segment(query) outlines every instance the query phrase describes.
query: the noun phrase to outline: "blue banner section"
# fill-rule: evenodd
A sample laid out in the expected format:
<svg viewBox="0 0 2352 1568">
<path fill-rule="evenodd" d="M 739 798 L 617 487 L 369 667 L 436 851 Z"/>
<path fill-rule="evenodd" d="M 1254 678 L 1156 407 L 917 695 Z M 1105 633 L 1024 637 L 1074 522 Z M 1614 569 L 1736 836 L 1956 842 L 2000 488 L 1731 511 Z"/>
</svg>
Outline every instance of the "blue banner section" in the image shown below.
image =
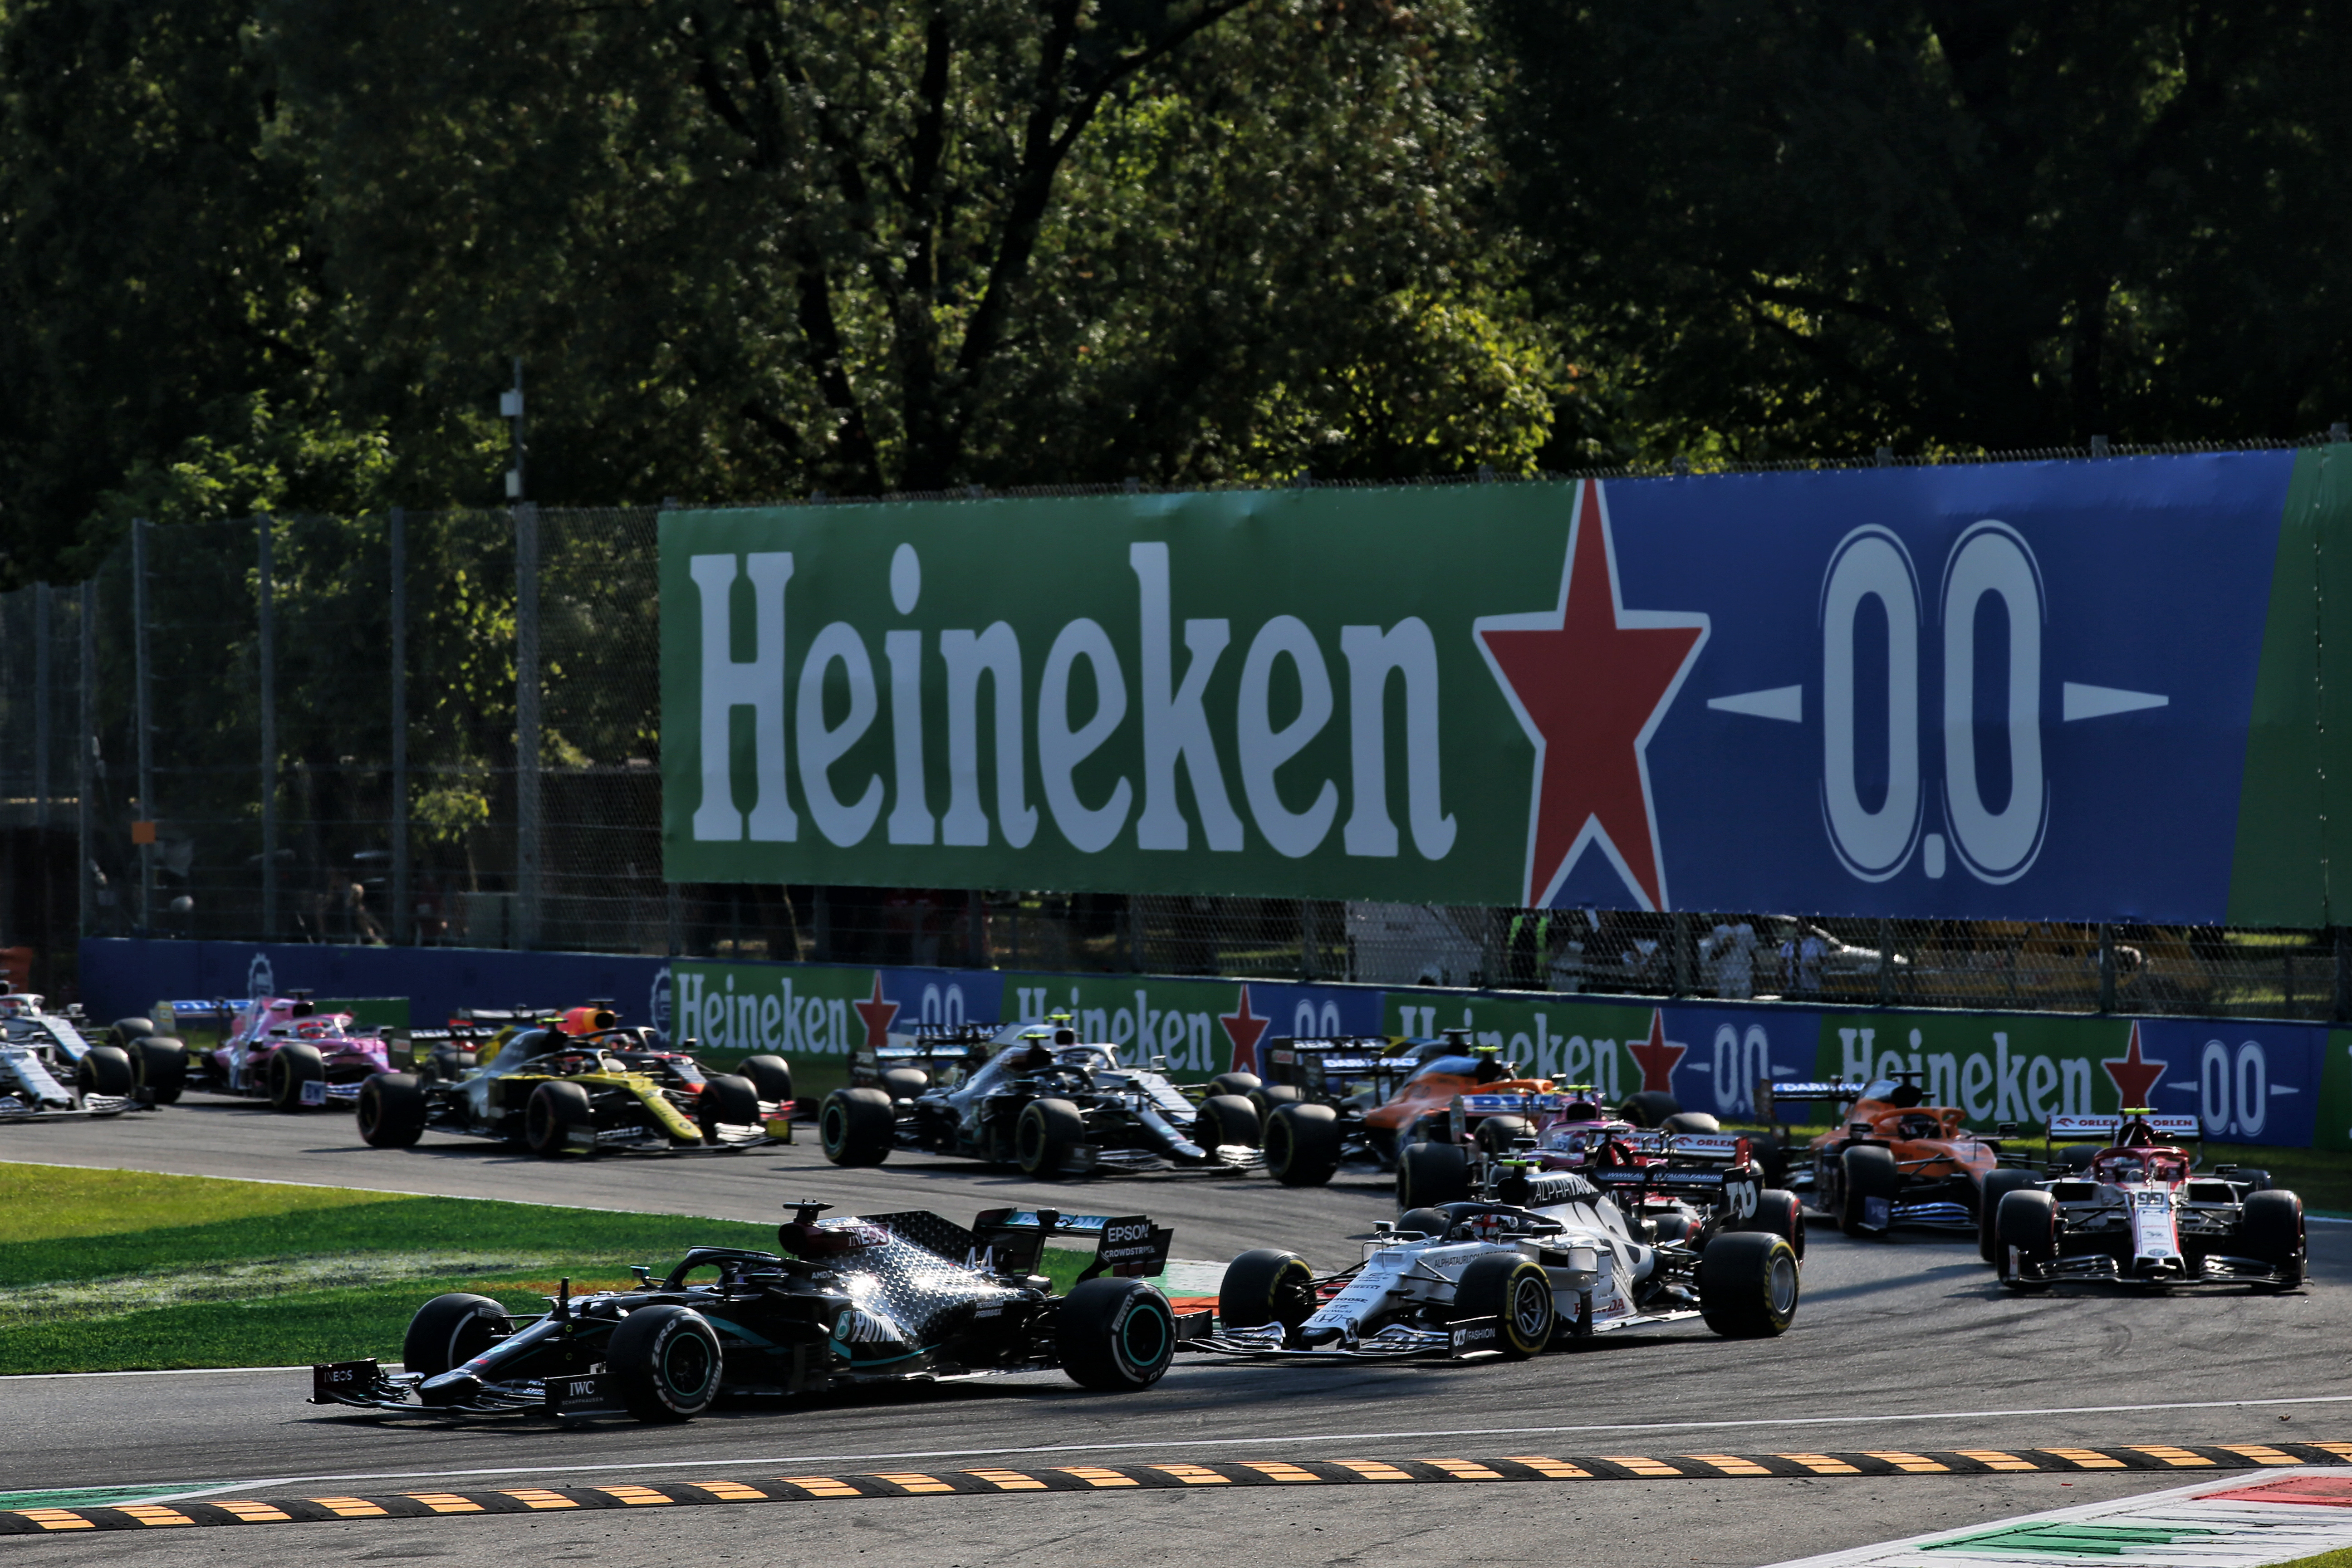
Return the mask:
<svg viewBox="0 0 2352 1568">
<path fill-rule="evenodd" d="M 1612 1100 L 1643 1090 L 1670 1093 L 1682 1108 L 1738 1120 L 1760 1119 L 1759 1080 L 1857 1080 L 1916 1072 L 1931 1104 L 1958 1106 L 1980 1131 L 2009 1121 L 2039 1128 L 2054 1113 L 2109 1113 L 2133 1104 L 2199 1118 L 2207 1139 L 2230 1143 L 2339 1147 L 2344 1134 L 2319 1124 L 2330 1033 L 2324 1026 L 2258 1021 L 1868 1009 L 1126 974 L 1054 974 L 438 949 L 89 940 L 81 944 L 82 998 L 94 1019 L 147 1014 L 158 1000 L 309 991 L 323 996 L 406 996 L 418 1026 L 464 1006 L 561 1006 L 610 997 L 627 1024 L 649 1022 L 728 1062 L 753 1050 L 784 1055 L 813 1094 L 841 1080 L 850 1057 L 933 1024 L 1038 1021 L 1066 1011 L 1085 1038 L 1116 1044 L 1133 1059 L 1163 1057 L 1175 1076 L 1198 1082 L 1223 1070 L 1255 1070 L 1264 1043 L 1281 1036 L 1377 1035 L 1425 1037 L 1459 1027 L 1532 1076 L 1595 1086 Z M 1783 1107 L 1780 1120 L 1819 1115 L 1819 1104 Z"/>
<path fill-rule="evenodd" d="M 668 960 L 619 955 L 276 943 L 86 939 L 79 943 L 79 988 L 87 1014 L 101 1023 L 121 1016 L 146 1016 L 158 1000 L 229 998 L 305 990 L 320 996 L 405 996 L 411 999 L 411 1023 L 421 1027 L 440 1021 L 457 1007 L 570 1006 L 595 998 L 612 998 L 625 1022 L 667 1025 Z"/>
<path fill-rule="evenodd" d="M 2103 918 L 2205 922 L 2225 918 L 2247 735 L 2293 453 L 2265 451 L 2176 458 L 1930 468 L 1617 483 L 1606 488 L 1621 615 L 1705 616 L 1706 639 L 1646 744 L 1647 784 L 1672 907 L 1973 918 Z M 1623 907 L 1629 880 L 1611 856 L 1580 852 L 1549 902 Z"/>
</svg>

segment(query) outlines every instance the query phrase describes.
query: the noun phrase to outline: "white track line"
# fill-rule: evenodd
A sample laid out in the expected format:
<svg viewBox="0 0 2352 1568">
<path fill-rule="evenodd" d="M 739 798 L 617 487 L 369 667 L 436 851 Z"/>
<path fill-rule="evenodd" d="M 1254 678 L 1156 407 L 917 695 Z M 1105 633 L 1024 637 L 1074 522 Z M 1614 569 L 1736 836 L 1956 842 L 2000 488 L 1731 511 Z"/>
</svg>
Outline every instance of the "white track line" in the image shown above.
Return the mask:
<svg viewBox="0 0 2352 1568">
<path fill-rule="evenodd" d="M 1863 1425 L 1912 1422 L 2352 1404 L 2352 1395 L 2081 1406 L 1620 1424 L 1317 1433 L 1274 1436 L 1220 1436 L 1198 1435 L 1180 1439 L 797 1455 L 741 1459 L 688 1457 L 654 1461 L 586 1461 L 566 1458 L 536 1464 L 457 1469 L 339 1473 L 255 1479 L 233 1483 L 209 1483 L 201 1490 L 157 1492 L 154 1501 L 212 1496 L 265 1487 L 535 1474 L 555 1471 L 635 1471 L 829 1464 L 877 1460 L 935 1459 L 1013 1455 L 1097 1454 L 1125 1450 L 1213 1449 L 1249 1446 L 1407 1441 L 1423 1444 L 1434 1439 Z"/>
</svg>

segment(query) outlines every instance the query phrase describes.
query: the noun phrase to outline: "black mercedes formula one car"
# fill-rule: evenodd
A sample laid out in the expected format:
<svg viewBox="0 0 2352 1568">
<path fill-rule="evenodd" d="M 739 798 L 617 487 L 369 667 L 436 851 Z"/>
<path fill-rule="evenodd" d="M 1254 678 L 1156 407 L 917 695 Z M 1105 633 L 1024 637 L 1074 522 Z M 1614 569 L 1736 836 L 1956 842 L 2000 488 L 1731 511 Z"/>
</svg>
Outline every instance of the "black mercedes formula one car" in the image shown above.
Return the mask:
<svg viewBox="0 0 2352 1568">
<path fill-rule="evenodd" d="M 782 1396 L 866 1384 L 925 1382 L 1061 1368 L 1085 1388 L 1110 1392 L 1150 1387 L 1166 1372 L 1181 1331 L 1206 1331 L 1205 1313 L 1181 1323 L 1165 1296 L 1146 1279 L 1163 1268 L 1172 1233 L 1140 1216 L 1118 1218 L 999 1209 L 980 1214 L 970 1230 L 927 1211 L 823 1219 L 824 1204 L 799 1201 L 779 1232 L 783 1256 L 729 1247 L 696 1247 L 660 1282 L 640 1267 L 635 1289 L 572 1298 L 566 1286 L 544 1314 L 526 1320 L 478 1294 L 443 1294 L 421 1307 L 405 1334 L 403 1372 L 387 1373 L 373 1359 L 315 1365 L 311 1403 L 425 1415 L 630 1415 L 644 1422 L 682 1422 L 704 1412 L 720 1394 Z M 1092 1238 L 1097 1254 L 1069 1294 L 1058 1296 L 1035 1270 L 1046 1237 Z"/>
<path fill-rule="evenodd" d="M 1123 1064 L 1112 1045 L 1082 1042 L 1065 1021 L 1016 1029 L 968 1024 L 952 1032 L 927 1032 L 917 1046 L 879 1052 L 878 1085 L 857 1084 L 831 1092 L 819 1110 L 823 1152 L 835 1164 L 879 1165 L 898 1148 L 975 1157 L 1045 1179 L 1093 1173 L 1179 1170 L 1233 1173 L 1263 1164 L 1255 1110 L 1238 1096 L 1213 1094 L 1198 1103 L 1169 1079 L 1159 1058 L 1144 1068 Z"/>
</svg>

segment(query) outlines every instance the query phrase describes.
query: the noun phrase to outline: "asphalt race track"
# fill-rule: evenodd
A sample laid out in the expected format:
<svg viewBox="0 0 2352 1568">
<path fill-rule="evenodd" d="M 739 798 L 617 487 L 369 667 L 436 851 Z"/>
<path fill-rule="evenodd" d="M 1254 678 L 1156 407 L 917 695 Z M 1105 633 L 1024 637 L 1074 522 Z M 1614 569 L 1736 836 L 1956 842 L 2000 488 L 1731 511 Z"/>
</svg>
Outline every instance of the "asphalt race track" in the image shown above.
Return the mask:
<svg viewBox="0 0 2352 1568">
<path fill-rule="evenodd" d="M 1920 1235 L 1860 1244 L 1816 1227 L 1796 1329 L 1774 1342 L 1719 1342 L 1694 1321 L 1519 1363 L 1267 1367 L 1185 1361 L 1147 1394 L 1087 1395 L 1054 1375 L 1000 1380 L 866 1400 L 730 1408 L 681 1428 L 529 1423 L 452 1427 L 308 1406 L 306 1373 L 278 1371 L 0 1380 L 0 1489 L 134 1487 L 226 1498 L 647 1483 L 891 1469 L 1576 1455 L 1672 1455 L 2352 1441 L 2352 1392 L 2339 1370 L 2352 1320 L 2352 1226 L 2313 1226 L 2313 1286 L 2299 1295 L 2145 1297 L 2086 1288 L 2005 1299 L 1964 1238 Z M 931 1498 L 110 1533 L 0 1542 L 0 1551 L 85 1560 L 257 1561 L 295 1551 L 474 1562 L 618 1555 L 644 1563 L 842 1560 L 887 1568 L 1002 1563 L 1226 1564 L 1593 1555 L 1632 1564 L 1763 1564 L 1917 1531 L 2178 1484 L 2195 1473 L 2177 1472 L 1509 1483 Z M 150 1119 L 8 1130 L 5 1158 L 764 1219 L 803 1194 L 856 1211 L 931 1206 L 950 1215 L 1013 1201 L 1151 1216 L 1176 1228 L 1178 1258 L 1217 1258 L 1251 1245 L 1285 1243 L 1333 1266 L 1393 1206 L 1383 1185 L 1363 1181 L 1301 1194 L 1255 1180 L 1131 1178 L 1040 1186 L 949 1162 L 898 1157 L 879 1171 L 835 1172 L 810 1145 L 728 1159 L 537 1162 L 446 1139 L 399 1154 L 364 1150 L 340 1116 L 289 1117 L 195 1098 Z"/>
</svg>

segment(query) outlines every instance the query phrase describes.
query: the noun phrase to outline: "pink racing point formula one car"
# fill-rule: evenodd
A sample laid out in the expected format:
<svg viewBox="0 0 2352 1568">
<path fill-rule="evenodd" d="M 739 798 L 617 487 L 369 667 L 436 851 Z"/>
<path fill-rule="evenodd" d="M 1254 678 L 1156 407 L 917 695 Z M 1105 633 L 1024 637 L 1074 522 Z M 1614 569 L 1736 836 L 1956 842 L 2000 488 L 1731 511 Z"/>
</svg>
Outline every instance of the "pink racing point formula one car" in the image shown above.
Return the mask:
<svg viewBox="0 0 2352 1568">
<path fill-rule="evenodd" d="M 371 1076 L 391 1070 L 387 1043 L 378 1034 L 354 1031 L 352 1015 L 318 1012 L 305 992 L 277 997 L 171 1003 L 174 1017 L 182 1022 L 212 1014 L 220 1031 L 218 1046 L 189 1051 L 186 1087 L 236 1097 L 266 1099 L 276 1110 L 290 1112 L 328 1106 L 350 1110 L 356 1102 L 362 1083 Z"/>
</svg>

